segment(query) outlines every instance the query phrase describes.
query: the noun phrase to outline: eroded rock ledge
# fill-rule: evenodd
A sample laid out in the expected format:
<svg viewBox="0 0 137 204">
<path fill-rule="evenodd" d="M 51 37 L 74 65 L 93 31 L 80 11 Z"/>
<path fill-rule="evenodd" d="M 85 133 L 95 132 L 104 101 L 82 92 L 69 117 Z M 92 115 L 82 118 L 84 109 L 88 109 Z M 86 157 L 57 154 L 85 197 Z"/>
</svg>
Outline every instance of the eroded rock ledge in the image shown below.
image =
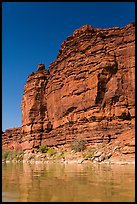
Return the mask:
<svg viewBox="0 0 137 204">
<path fill-rule="evenodd" d="M 44 64 L 39 64 L 36 72 L 29 75 L 26 83 L 24 87 L 24 92 L 21 104 L 22 112 L 22 127 L 10 129 L 6 130 L 2 135 L 2 142 L 3 149 L 24 150 L 35 149 L 42 145 L 61 147 L 69 147 L 72 141 L 78 139 L 85 140 L 87 145 L 93 146 L 98 143 L 102 143 L 107 144 L 125 136 L 125 140 L 121 139 L 126 143 L 134 139 L 134 133 L 135 127 L 134 123 L 135 117 L 135 31 L 134 22 L 122 28 L 116 27 L 108 29 L 104 29 L 94 28 L 90 25 L 86 25 L 76 31 L 63 42 L 59 51 L 56 61 L 50 64 L 49 70 L 46 70 Z"/>
</svg>

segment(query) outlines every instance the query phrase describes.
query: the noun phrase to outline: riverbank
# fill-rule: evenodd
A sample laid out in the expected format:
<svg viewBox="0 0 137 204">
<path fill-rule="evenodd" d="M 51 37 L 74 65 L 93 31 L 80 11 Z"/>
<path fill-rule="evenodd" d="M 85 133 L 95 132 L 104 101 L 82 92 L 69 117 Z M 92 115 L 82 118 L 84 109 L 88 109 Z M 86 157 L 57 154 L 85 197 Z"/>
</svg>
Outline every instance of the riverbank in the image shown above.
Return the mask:
<svg viewBox="0 0 137 204">
<path fill-rule="evenodd" d="M 84 150 L 79 152 L 75 152 L 75 151 L 68 148 L 67 149 L 63 148 L 64 149 L 54 148 L 49 148 L 47 149 L 43 147 L 41 150 L 33 151 L 27 150 L 23 152 L 23 151 L 16 152 L 8 151 L 4 151 L 3 154 L 2 162 L 4 163 L 9 162 L 13 162 L 34 163 L 76 163 L 80 164 L 87 163 L 94 163 L 94 164 L 98 163 L 119 164 L 123 164 L 121 165 L 128 164 L 135 164 L 135 154 L 131 153 L 130 154 L 126 154 L 121 152 L 119 147 L 117 146 L 112 149 L 108 151 L 104 150 L 104 146 L 99 146 L 94 149 L 90 147 L 88 147 Z"/>
</svg>

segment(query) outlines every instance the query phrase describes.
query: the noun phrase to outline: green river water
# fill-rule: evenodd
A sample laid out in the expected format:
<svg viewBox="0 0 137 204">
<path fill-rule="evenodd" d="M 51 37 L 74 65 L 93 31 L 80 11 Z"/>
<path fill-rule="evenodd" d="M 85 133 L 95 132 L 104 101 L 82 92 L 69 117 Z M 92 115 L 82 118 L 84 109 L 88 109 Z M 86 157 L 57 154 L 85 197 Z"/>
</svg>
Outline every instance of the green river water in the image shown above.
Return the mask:
<svg viewBox="0 0 137 204">
<path fill-rule="evenodd" d="M 51 201 L 60 202 L 66 202 L 68 201 L 73 202 L 77 201 L 78 202 L 111 202 L 115 201 L 116 202 L 120 201 L 125 202 L 135 202 L 135 165 L 131 164 L 122 165 L 114 164 L 94 164 L 90 163 L 76 164 L 77 163 L 69 164 L 60 163 L 43 164 L 13 163 L 6 163 L 2 165 L 2 201 L 5 202 L 53 202 Z"/>
</svg>

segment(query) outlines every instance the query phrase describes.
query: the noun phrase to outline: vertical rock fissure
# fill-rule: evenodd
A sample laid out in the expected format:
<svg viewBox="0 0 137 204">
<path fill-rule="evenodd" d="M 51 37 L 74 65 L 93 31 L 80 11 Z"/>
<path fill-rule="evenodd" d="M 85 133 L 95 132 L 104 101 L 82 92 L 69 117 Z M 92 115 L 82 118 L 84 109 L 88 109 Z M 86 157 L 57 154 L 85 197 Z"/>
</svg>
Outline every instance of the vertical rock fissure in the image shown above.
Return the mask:
<svg viewBox="0 0 137 204">
<path fill-rule="evenodd" d="M 98 78 L 97 91 L 97 96 L 95 102 L 96 105 L 101 105 L 102 108 L 104 108 L 105 104 L 105 100 L 108 100 L 106 99 L 111 98 L 114 93 L 112 92 L 111 94 L 107 89 L 107 84 L 110 80 L 112 76 L 116 74 L 118 70 L 118 64 L 116 60 L 116 56 L 114 54 L 114 61 L 113 65 L 109 65 L 109 62 L 107 66 L 107 63 L 106 65 L 103 69 L 101 73 L 98 74 Z"/>
</svg>

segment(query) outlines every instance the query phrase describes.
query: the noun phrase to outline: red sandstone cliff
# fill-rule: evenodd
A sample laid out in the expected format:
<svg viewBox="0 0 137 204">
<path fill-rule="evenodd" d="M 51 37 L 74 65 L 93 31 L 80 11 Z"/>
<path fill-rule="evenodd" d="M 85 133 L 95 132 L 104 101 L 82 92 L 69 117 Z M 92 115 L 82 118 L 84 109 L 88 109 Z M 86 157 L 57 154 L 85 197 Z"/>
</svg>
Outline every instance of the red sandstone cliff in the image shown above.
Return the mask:
<svg viewBox="0 0 137 204">
<path fill-rule="evenodd" d="M 107 143 L 115 141 L 121 138 L 124 143 L 134 141 L 135 99 L 135 28 L 133 23 L 122 28 L 116 27 L 108 29 L 104 29 L 94 28 L 90 25 L 86 25 L 76 31 L 63 42 L 56 61 L 51 63 L 48 72 L 41 63 L 36 72 L 28 76 L 27 82 L 24 88 L 24 92 L 21 105 L 22 111 L 22 127 L 18 139 L 14 135 L 15 130 L 13 130 L 12 137 L 19 144 L 21 149 L 30 149 L 38 147 L 41 145 L 56 146 L 64 145 L 69 146 L 70 143 L 77 138 L 85 140 L 89 146 L 98 143 Z M 13 141 L 8 139 L 8 133 L 3 133 L 3 148 L 10 148 L 12 147 L 16 149 Z"/>
</svg>

